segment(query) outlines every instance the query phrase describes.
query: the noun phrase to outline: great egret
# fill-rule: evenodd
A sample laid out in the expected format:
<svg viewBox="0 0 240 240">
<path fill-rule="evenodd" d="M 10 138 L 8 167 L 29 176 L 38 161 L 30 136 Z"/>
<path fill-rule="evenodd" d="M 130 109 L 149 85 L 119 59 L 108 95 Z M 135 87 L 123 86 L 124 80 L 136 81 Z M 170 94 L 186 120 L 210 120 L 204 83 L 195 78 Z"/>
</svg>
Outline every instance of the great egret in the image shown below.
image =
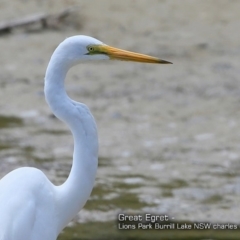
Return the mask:
<svg viewBox="0 0 240 240">
<path fill-rule="evenodd" d="M 146 55 L 131 52 L 111 47 L 91 37 L 81 35 L 70 37 L 65 40 L 57 47 L 52 56 L 46 71 L 44 92 L 46 100 L 55 115 L 69 126 L 74 138 L 74 150 L 72 167 L 68 178 L 62 185 L 58 186 L 53 185 L 48 179 L 43 172 L 38 169 L 29 167 L 25 167 L 14 170 L 1 179 L 0 184 L 0 240 L 55 240 L 63 228 L 69 223 L 85 204 L 91 193 L 94 184 L 98 161 L 98 140 L 96 123 L 91 113 L 86 105 L 77 102 L 70 99 L 65 91 L 64 84 L 65 77 L 69 69 L 83 60 L 102 60 L 115 59 L 129 61 L 166 64 L 170 62 Z"/>
</svg>

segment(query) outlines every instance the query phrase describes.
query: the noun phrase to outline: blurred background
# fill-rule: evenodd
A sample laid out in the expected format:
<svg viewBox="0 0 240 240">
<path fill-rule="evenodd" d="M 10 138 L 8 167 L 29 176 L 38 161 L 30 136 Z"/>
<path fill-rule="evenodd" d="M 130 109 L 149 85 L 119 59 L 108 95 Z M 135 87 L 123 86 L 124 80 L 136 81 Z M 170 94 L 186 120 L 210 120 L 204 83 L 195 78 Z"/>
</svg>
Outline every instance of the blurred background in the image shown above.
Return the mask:
<svg viewBox="0 0 240 240">
<path fill-rule="evenodd" d="M 0 26 L 4 26 L 15 20 L 20 20 L 30 16 L 36 19 L 42 14 L 51 14 L 46 23 L 41 21 L 21 27 L 12 27 L 0 32 L 0 174 L 1 178 L 11 170 L 24 166 L 33 166 L 42 170 L 56 185 L 64 182 L 70 171 L 73 147 L 72 137 L 66 126 L 53 116 L 45 101 L 43 90 L 45 70 L 52 53 L 59 43 L 69 36 L 82 34 L 97 38 L 107 44 L 128 50 L 149 54 L 173 62 L 173 65 L 152 65 L 123 62 L 105 62 L 84 63 L 69 71 L 66 87 L 70 97 L 89 106 L 97 122 L 100 142 L 99 165 L 95 187 L 89 200 L 84 208 L 59 238 L 59 240 L 100 239 L 239 239 L 240 230 L 226 231 L 176 231 L 121 231 L 117 229 L 117 214 L 121 212 L 167 214 L 179 222 L 240 223 L 240 94 L 239 69 L 240 55 L 240 0 L 183 0 L 179 1 L 163 0 L 123 0 L 119 1 L 69 0 L 0 0 Z M 70 12 L 67 16 L 57 18 L 62 11 L 70 8 Z"/>
</svg>

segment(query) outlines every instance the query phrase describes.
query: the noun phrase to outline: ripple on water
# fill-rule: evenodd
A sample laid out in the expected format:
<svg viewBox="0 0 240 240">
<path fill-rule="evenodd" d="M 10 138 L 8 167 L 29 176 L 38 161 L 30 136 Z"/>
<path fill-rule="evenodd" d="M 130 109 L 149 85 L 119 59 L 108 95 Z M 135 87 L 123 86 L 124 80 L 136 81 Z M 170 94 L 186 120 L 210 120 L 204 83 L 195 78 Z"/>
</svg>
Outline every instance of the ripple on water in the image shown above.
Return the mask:
<svg viewBox="0 0 240 240">
<path fill-rule="evenodd" d="M 23 125 L 23 120 L 20 118 L 13 116 L 6 116 L 0 115 L 0 128 L 7 128 L 18 127 Z"/>
</svg>

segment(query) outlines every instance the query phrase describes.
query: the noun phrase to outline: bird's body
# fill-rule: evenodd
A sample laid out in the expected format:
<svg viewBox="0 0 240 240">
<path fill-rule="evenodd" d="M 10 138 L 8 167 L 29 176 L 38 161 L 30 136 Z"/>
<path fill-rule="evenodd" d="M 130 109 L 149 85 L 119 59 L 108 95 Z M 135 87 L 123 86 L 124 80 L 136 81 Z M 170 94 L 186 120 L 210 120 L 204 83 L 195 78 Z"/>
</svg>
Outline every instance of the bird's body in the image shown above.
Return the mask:
<svg viewBox="0 0 240 240">
<path fill-rule="evenodd" d="M 169 63 L 169 62 L 145 55 L 133 53 L 110 47 L 93 38 L 85 36 L 76 36 L 67 39 L 60 44 L 55 51 L 52 56 L 47 69 L 45 79 L 45 86 L 44 90 L 46 99 L 52 111 L 57 117 L 68 125 L 73 135 L 74 143 L 73 164 L 68 178 L 62 185 L 58 186 L 53 185 L 48 179 L 43 172 L 35 168 L 26 167 L 15 170 L 6 175 L 0 182 L 0 240 L 56 240 L 58 235 L 65 226 L 69 223 L 85 204 L 91 193 L 94 184 L 98 162 L 98 142 L 97 129 L 94 118 L 86 105 L 74 101 L 70 99 L 65 91 L 64 82 L 68 70 L 82 60 L 103 59 L 114 59 L 143 62 L 158 63 Z"/>
<path fill-rule="evenodd" d="M 55 188 L 53 185 L 41 171 L 35 168 L 24 167 L 13 171 L 4 177 L 0 182 L 0 202 L 5 204 L 0 206 L 0 240 L 18 240 L 22 239 L 29 240 L 37 240 L 46 239 L 52 240 L 57 238 L 57 232 L 52 231 L 52 229 L 56 229 L 56 222 L 51 220 L 56 219 L 56 201 L 54 198 L 55 192 Z"/>
</svg>

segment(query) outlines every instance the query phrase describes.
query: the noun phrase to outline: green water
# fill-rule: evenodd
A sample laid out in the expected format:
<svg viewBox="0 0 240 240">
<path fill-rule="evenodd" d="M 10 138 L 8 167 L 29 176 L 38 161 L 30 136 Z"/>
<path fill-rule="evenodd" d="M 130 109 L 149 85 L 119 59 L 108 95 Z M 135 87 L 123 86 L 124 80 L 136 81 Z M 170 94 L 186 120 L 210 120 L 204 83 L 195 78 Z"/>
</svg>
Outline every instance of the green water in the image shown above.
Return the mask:
<svg viewBox="0 0 240 240">
<path fill-rule="evenodd" d="M 94 189 L 89 200 L 82 211 L 79 215 L 79 220 L 70 227 L 65 228 L 57 240 L 111 240 L 139 240 L 143 239 L 156 240 L 226 240 L 240 240 L 240 227 L 236 230 L 197 230 L 193 228 L 190 230 L 179 230 L 175 229 L 165 230 L 142 230 L 138 229 L 132 230 L 118 230 L 117 213 L 123 212 L 146 213 L 150 208 L 152 213 L 161 214 L 157 212 L 161 207 L 162 202 L 168 203 L 172 199 L 176 198 L 180 199 L 183 196 L 180 190 L 191 189 L 189 181 L 183 179 L 173 178 L 166 179 L 162 178 L 160 182 L 157 180 L 161 177 L 155 177 L 150 174 L 145 174 L 145 169 L 138 173 L 119 171 L 113 160 L 106 156 L 104 157 L 99 157 L 99 170 Z M 68 175 L 71 167 L 71 160 L 72 148 L 69 148 L 69 154 L 61 158 L 55 157 L 52 152 L 52 148 L 46 145 L 41 146 L 42 141 L 38 141 L 38 138 L 47 139 L 51 136 L 54 141 L 60 140 L 68 144 L 69 132 L 59 129 L 50 129 L 46 130 L 37 124 L 25 124 L 21 118 L 0 116 L 0 129 L 1 135 L 0 144 L 1 170 L 3 175 L 17 167 L 26 166 L 33 166 L 42 169 L 51 180 L 55 183 L 59 183 L 64 181 Z M 196 196 L 201 196 L 199 203 L 209 208 L 222 201 L 222 198 L 220 194 L 205 195 L 201 188 L 194 188 Z M 21 137 L 25 132 L 29 132 L 30 141 L 26 138 Z M 148 195 L 149 199 L 144 199 L 142 194 Z M 186 219 L 188 224 L 193 225 L 194 223 Z M 178 204 L 173 204 L 174 208 L 178 209 Z M 171 208 L 172 204 L 166 207 Z M 18 131 L 18 135 L 14 134 Z"/>
<path fill-rule="evenodd" d="M 23 125 L 23 122 L 21 118 L 10 116 L 0 116 L 0 129 L 3 128 L 9 128 L 18 127 Z"/>
</svg>

